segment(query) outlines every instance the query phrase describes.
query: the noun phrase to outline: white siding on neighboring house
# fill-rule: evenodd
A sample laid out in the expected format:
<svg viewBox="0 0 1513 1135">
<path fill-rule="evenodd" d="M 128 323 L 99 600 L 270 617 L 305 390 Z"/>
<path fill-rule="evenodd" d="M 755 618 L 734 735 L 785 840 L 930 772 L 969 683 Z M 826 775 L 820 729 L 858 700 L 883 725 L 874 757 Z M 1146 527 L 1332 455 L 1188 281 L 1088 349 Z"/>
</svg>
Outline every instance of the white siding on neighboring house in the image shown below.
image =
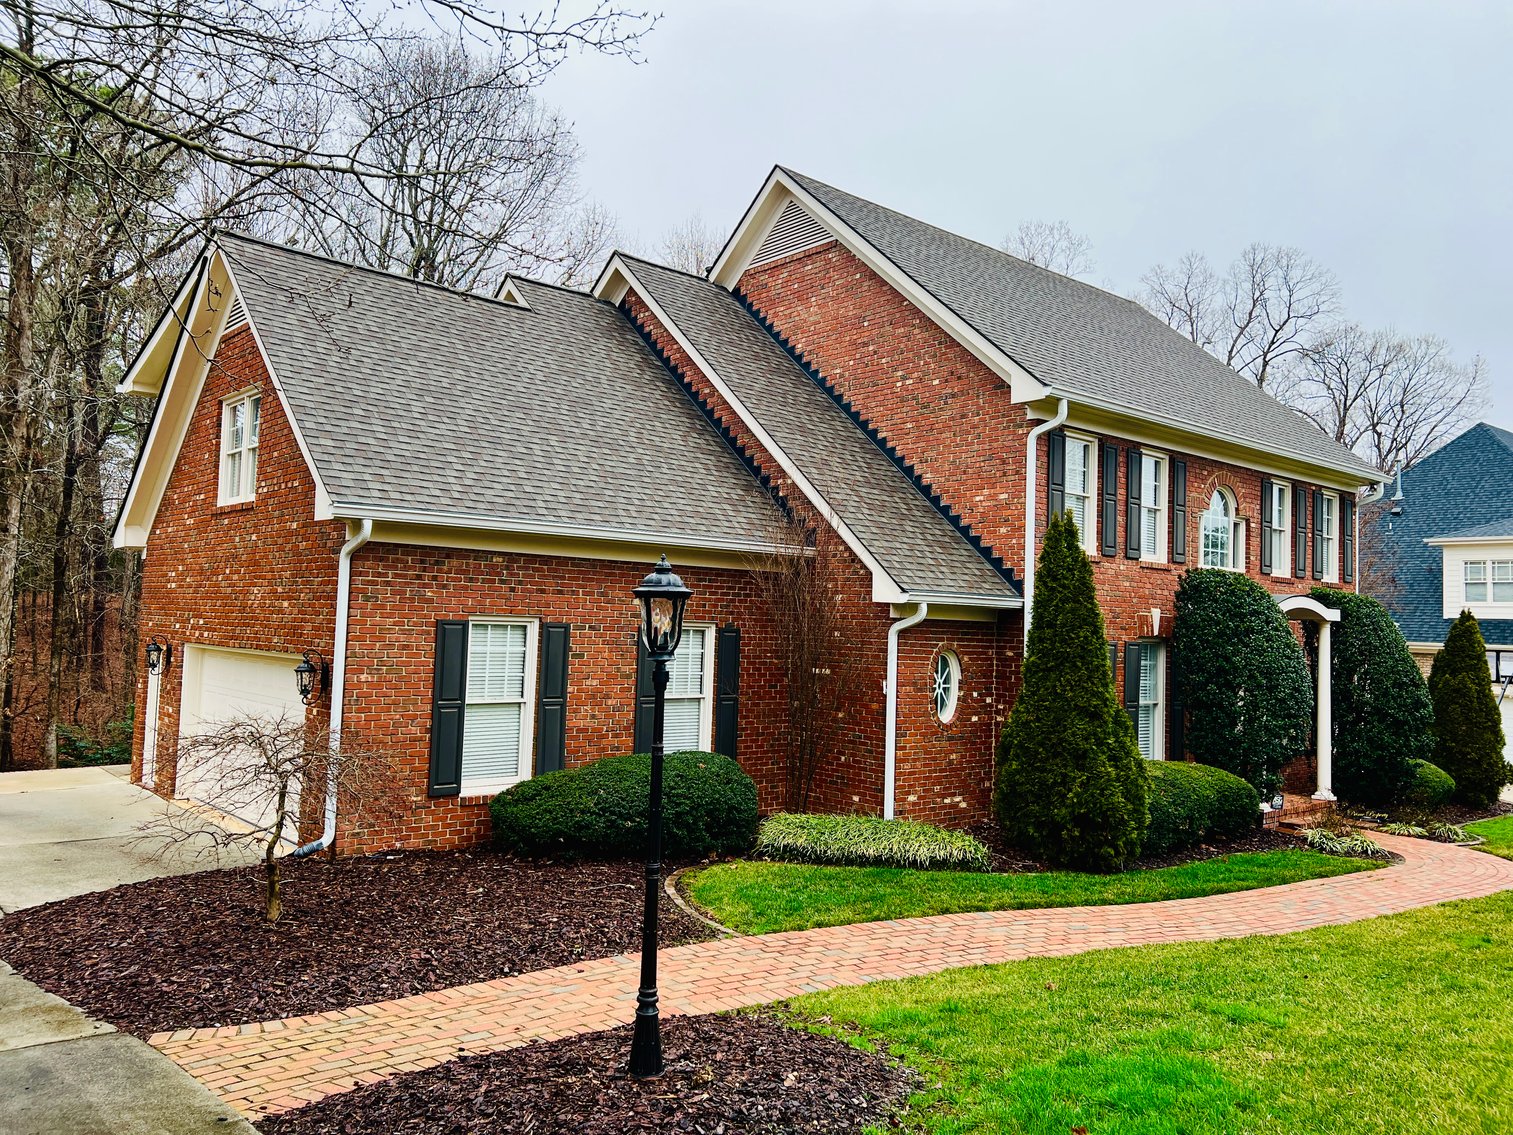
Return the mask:
<svg viewBox="0 0 1513 1135">
<path fill-rule="evenodd" d="M 1513 620 L 1513 540 L 1441 544 L 1443 559 L 1443 617 L 1455 619 L 1463 609 L 1468 609 L 1480 620 Z"/>
</svg>

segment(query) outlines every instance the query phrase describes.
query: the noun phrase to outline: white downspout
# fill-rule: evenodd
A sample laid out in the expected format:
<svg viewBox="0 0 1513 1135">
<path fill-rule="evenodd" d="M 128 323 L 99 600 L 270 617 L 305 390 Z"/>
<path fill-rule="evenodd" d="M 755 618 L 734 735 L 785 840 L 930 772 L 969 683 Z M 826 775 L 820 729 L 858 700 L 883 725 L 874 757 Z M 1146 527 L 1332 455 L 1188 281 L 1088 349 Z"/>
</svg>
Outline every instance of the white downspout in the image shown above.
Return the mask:
<svg viewBox="0 0 1513 1135">
<path fill-rule="evenodd" d="M 1066 398 L 1060 398 L 1055 416 L 1030 429 L 1027 439 L 1026 469 L 1027 473 L 1023 599 L 1023 627 L 1024 645 L 1027 649 L 1034 589 L 1038 479 L 1038 438 L 1064 423 L 1068 415 L 1068 402 Z"/>
<path fill-rule="evenodd" d="M 895 810 L 895 782 L 897 727 L 898 637 L 902 631 L 918 624 L 926 618 L 929 607 L 927 602 L 919 601 L 914 612 L 892 623 L 889 628 L 887 641 L 885 750 L 883 813 L 885 819 L 893 819 Z"/>
<path fill-rule="evenodd" d="M 339 553 L 334 642 L 331 672 L 329 743 L 333 755 L 338 754 L 343 717 L 350 593 L 351 561 L 352 555 L 370 540 L 373 528 L 372 519 L 363 519 L 358 522 L 358 529 L 343 545 Z M 322 834 L 317 839 L 298 848 L 292 853 L 292 857 L 299 858 L 322 851 L 331 845 L 335 835 L 338 788 L 337 768 L 333 760 L 329 769 Z"/>
</svg>

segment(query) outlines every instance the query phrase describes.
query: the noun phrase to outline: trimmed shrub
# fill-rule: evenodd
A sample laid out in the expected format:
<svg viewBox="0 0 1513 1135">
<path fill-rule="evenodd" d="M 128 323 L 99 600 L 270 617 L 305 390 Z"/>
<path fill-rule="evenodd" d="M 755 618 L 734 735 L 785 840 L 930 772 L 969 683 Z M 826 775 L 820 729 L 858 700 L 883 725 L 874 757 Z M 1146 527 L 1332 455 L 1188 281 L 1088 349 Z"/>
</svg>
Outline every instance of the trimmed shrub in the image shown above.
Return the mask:
<svg viewBox="0 0 1513 1135">
<path fill-rule="evenodd" d="M 1382 603 L 1364 595 L 1316 586 L 1311 597 L 1340 611 L 1341 620 L 1332 627 L 1332 647 L 1333 787 L 1342 798 L 1353 803 L 1386 806 L 1402 800 L 1414 781 L 1413 761 L 1425 759 L 1434 751 L 1433 706 L 1422 672 L 1410 654 L 1405 640 Z"/>
<path fill-rule="evenodd" d="M 1187 712 L 1186 749 L 1198 761 L 1236 774 L 1268 797 L 1281 786 L 1281 767 L 1301 750 L 1309 738 L 1314 709 L 1314 691 L 1301 648 L 1273 596 L 1258 583 L 1237 572 L 1215 568 L 1187 570 L 1181 578 L 1175 600 L 1172 666 L 1177 701 Z"/>
<path fill-rule="evenodd" d="M 1210 766 L 1177 761 L 1159 761 L 1150 763 L 1149 826 L 1145 841 L 1145 854 L 1158 855 L 1195 845 L 1207 839 L 1239 837 L 1260 826 L 1259 795 L 1254 787 L 1237 776 Z"/>
<path fill-rule="evenodd" d="M 1437 766 L 1426 760 L 1414 760 L 1410 762 L 1411 779 L 1405 794 L 1405 802 L 1416 807 L 1434 809 L 1449 803 L 1454 798 L 1456 785 L 1453 778 Z"/>
<path fill-rule="evenodd" d="M 497 795 L 490 804 L 495 843 L 501 849 L 528 856 L 615 858 L 640 855 L 645 847 L 651 758 L 644 753 L 610 758 L 529 779 Z M 664 760 L 663 851 L 665 857 L 685 857 L 742 852 L 751 846 L 758 824 L 756 785 L 734 760 L 702 751 L 667 754 Z"/>
<path fill-rule="evenodd" d="M 755 853 L 775 860 L 820 864 L 984 871 L 990 867 L 990 854 L 984 845 L 967 833 L 943 829 L 919 822 L 853 815 L 819 815 L 782 813 L 772 816 L 761 825 Z"/>
<path fill-rule="evenodd" d="M 1428 685 L 1433 704 L 1435 744 L 1432 760 L 1455 780 L 1455 800 L 1476 808 L 1490 807 L 1509 778 L 1510 768 L 1503 756 L 1505 741 L 1499 709 L 1493 694 L 1484 641 L 1475 617 L 1468 610 L 1462 612 L 1448 634 L 1444 647 L 1435 654 Z"/>
<path fill-rule="evenodd" d="M 1302 832 L 1306 845 L 1312 850 L 1331 855 L 1381 860 L 1392 859 L 1391 853 L 1367 836 L 1355 831 L 1337 832 L 1322 828 L 1310 828 Z"/>
<path fill-rule="evenodd" d="M 1008 838 L 1024 851 L 1054 864 L 1104 872 L 1119 869 L 1138 858 L 1148 818 L 1146 762 L 1140 756 L 1133 726 L 1114 689 L 1102 616 L 1095 598 L 1091 568 L 1069 513 L 1053 517 L 1046 531 L 1038 568 L 1022 687 L 999 742 L 994 807 Z"/>
</svg>

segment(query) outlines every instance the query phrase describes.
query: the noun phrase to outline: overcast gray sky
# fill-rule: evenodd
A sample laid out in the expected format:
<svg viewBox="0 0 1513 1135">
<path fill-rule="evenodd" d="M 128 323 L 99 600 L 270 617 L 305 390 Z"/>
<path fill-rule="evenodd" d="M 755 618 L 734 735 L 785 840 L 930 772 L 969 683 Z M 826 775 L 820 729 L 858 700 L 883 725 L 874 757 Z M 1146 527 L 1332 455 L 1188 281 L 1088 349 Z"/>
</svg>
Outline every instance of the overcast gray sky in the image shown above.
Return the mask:
<svg viewBox="0 0 1513 1135">
<path fill-rule="evenodd" d="M 692 212 L 727 233 L 774 163 L 781 163 L 958 233 L 995 244 L 1022 220 L 1065 220 L 1092 239 L 1097 262 L 1091 281 L 1131 294 L 1145 268 L 1196 247 L 1221 266 L 1252 240 L 1297 245 L 1331 268 L 1342 282 L 1346 314 L 1364 324 L 1444 335 L 1462 359 L 1481 353 L 1490 365 L 1493 404 L 1482 416 L 1513 429 L 1513 321 L 1508 273 L 1513 247 L 1513 3 L 1165 3 L 901 3 L 667 0 L 641 65 L 588 57 L 569 62 L 543 92 L 573 120 L 585 151 L 584 188 L 617 215 L 623 232 L 649 246 Z"/>
</svg>

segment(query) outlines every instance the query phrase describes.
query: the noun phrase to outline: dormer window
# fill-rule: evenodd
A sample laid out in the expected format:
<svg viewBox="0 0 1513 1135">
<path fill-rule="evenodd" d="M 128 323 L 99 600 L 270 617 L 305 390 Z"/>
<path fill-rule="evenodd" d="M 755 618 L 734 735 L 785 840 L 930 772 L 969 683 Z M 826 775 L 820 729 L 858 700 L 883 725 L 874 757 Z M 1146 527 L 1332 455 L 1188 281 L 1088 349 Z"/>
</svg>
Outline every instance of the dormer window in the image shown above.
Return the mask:
<svg viewBox="0 0 1513 1135">
<path fill-rule="evenodd" d="M 255 498 L 257 482 L 257 459 L 260 418 L 260 395 L 254 392 L 245 392 L 226 399 L 222 405 L 222 417 L 219 504 L 225 505 L 250 501 Z"/>
</svg>

